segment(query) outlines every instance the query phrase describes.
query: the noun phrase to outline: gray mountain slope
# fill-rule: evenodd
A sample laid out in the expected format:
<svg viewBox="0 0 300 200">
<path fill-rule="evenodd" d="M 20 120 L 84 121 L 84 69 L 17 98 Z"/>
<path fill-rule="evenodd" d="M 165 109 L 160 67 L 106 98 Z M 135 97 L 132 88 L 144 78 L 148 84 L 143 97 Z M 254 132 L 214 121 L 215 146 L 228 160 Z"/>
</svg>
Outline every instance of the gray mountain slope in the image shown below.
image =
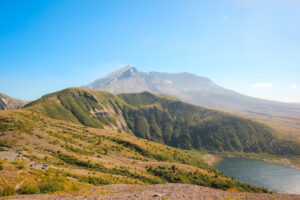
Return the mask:
<svg viewBox="0 0 300 200">
<path fill-rule="evenodd" d="M 24 106 L 24 105 L 28 103 L 28 101 L 25 101 L 13 98 L 6 95 L 2 93 L 0 93 L 0 110 L 8 110 L 20 108 Z"/>
<path fill-rule="evenodd" d="M 131 66 L 128 66 L 107 76 L 96 80 L 90 84 L 83 86 L 83 87 L 88 89 L 109 91 L 116 94 L 123 93 L 131 93 L 147 91 L 163 94 L 179 98 L 189 103 L 232 112 L 242 114 L 253 119 L 258 119 L 264 121 L 269 120 L 276 125 L 276 120 L 281 120 L 284 126 L 294 135 L 300 135 L 300 104 L 285 103 L 260 99 L 240 94 L 234 91 L 219 86 L 209 79 L 207 78 L 188 73 L 180 73 L 142 72 Z"/>
</svg>

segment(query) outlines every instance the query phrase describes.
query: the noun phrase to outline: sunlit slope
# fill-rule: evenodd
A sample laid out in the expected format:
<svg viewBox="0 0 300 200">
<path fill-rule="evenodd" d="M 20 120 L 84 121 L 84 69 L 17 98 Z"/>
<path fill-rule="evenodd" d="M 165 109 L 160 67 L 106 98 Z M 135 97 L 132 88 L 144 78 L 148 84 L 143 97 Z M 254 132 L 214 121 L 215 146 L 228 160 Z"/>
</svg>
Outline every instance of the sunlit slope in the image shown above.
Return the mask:
<svg viewBox="0 0 300 200">
<path fill-rule="evenodd" d="M 88 85 L 82 86 L 85 88 L 95 90 L 102 90 L 111 92 L 115 94 L 126 93 L 136 93 L 146 91 L 162 94 L 178 98 L 186 102 L 205 107 L 224 111 L 239 114 L 251 119 L 258 120 L 269 125 L 277 130 L 281 131 L 280 135 L 284 138 L 291 138 L 300 140 L 300 104 L 286 103 L 279 102 L 250 97 L 220 86 L 208 78 L 185 72 L 181 73 L 149 72 L 144 72 L 140 71 L 134 67 L 127 66 L 104 77 L 96 80 Z"/>
<path fill-rule="evenodd" d="M 227 190 L 231 189 L 254 192 L 266 192 L 266 189 L 243 183 L 228 177 L 202 161 L 188 155 L 182 151 L 171 147 L 135 137 L 126 133 L 118 133 L 107 130 L 92 128 L 68 122 L 53 119 L 25 110 L 16 111 L 0 111 L 0 129 L 1 133 L 0 144 L 2 152 L 20 152 L 13 162 L 1 160 L 0 181 L 1 190 L 6 188 L 15 188 L 15 192 L 22 193 L 43 193 L 74 190 L 93 185 L 97 185 L 118 183 L 135 184 L 174 183 L 189 183 Z M 35 164 L 49 164 L 46 169 L 34 170 Z"/>
<path fill-rule="evenodd" d="M 222 112 L 212 110 L 182 102 L 176 99 L 161 95 L 157 95 L 147 92 L 132 94 L 123 94 L 116 96 L 107 92 L 94 91 L 85 89 L 74 88 L 70 88 L 51 94 L 47 95 L 40 99 L 27 105 L 25 109 L 38 112 L 55 119 L 59 119 L 76 123 L 92 127 L 101 128 L 132 133 L 139 137 L 185 149 L 203 149 L 217 151 L 233 151 L 254 152 L 258 153 L 263 152 L 281 155 L 300 155 L 300 146 L 297 142 L 276 138 L 274 130 L 263 124 L 238 116 Z"/>
<path fill-rule="evenodd" d="M 20 108 L 24 106 L 24 105 L 28 103 L 27 101 L 24 101 L 10 97 L 2 93 L 0 93 L 0 110 L 8 110 Z"/>
</svg>

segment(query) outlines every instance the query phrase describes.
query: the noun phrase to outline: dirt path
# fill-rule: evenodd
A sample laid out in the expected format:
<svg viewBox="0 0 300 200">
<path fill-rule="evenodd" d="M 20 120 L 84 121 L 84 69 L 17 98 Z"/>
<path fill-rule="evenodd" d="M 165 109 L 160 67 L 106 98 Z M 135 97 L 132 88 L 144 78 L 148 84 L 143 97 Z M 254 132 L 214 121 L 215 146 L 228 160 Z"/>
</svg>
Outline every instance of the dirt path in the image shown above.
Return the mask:
<svg viewBox="0 0 300 200">
<path fill-rule="evenodd" d="M 4 199 L 12 199 L 19 200 L 23 199 L 28 200 L 35 199 L 48 200 L 69 200 L 73 199 L 80 200 L 86 199 L 91 200 L 105 199 L 106 200 L 117 200 L 121 199 L 128 200 L 134 199 L 141 200 L 187 200 L 221 200 L 230 199 L 235 200 L 239 199 L 243 200 L 245 199 L 254 200 L 267 200 L 271 199 L 276 200 L 300 200 L 300 195 L 274 194 L 259 194 L 251 193 L 229 192 L 222 191 L 200 186 L 195 185 L 181 184 L 161 184 L 159 185 L 149 185 L 145 186 L 129 185 L 111 185 L 95 187 L 88 189 L 70 193 L 66 194 L 56 194 L 34 195 L 27 195 L 7 197 Z"/>
</svg>

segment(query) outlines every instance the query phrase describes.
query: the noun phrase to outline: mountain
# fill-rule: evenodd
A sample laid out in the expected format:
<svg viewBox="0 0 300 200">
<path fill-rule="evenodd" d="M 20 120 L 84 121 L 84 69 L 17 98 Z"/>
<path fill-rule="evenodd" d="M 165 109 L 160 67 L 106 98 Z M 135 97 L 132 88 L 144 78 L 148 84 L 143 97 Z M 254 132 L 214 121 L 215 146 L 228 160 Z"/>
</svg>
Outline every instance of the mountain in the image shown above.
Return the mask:
<svg viewBox="0 0 300 200">
<path fill-rule="evenodd" d="M 147 91 L 172 96 L 193 104 L 204 106 L 210 108 L 222 110 L 240 114 L 252 119 L 258 120 L 267 123 L 281 132 L 292 137 L 300 139 L 300 104 L 284 103 L 255 98 L 240 94 L 234 91 L 219 86 L 209 79 L 207 78 L 188 73 L 180 73 L 140 72 L 135 67 L 128 66 L 114 73 L 112 73 L 105 77 L 97 80 L 90 84 L 83 86 L 84 88 L 96 90 L 105 90 L 116 94 L 125 93 L 133 93 Z"/>
<path fill-rule="evenodd" d="M 0 93 L 0 110 L 8 110 L 20 108 L 27 104 L 29 102 L 25 101 L 24 101 L 10 97 L 2 93 Z"/>
<path fill-rule="evenodd" d="M 164 144 L 185 149 L 204 149 L 214 151 L 230 151 L 264 153 L 268 153 L 278 155 L 300 155 L 300 147 L 299 143 L 278 138 L 276 132 L 268 126 L 248 119 L 231 114 L 208 109 L 183 102 L 177 99 L 163 95 L 159 95 L 147 92 L 139 93 L 114 95 L 108 92 L 95 91 L 78 88 L 70 88 L 44 96 L 40 99 L 27 104 L 24 109 L 42 114 L 55 119 L 67 121 L 87 126 L 112 130 L 120 132 L 124 131 L 137 136 Z"/>
<path fill-rule="evenodd" d="M 69 122 L 52 119 L 44 115 L 24 109 L 8 111 L 0 111 L 0 196 L 5 196 L 17 194 L 36 194 L 41 193 L 68 192 L 91 187 L 96 185 L 119 184 L 130 184 L 139 185 L 165 183 L 187 183 L 225 190 L 249 192 L 269 192 L 267 189 L 244 183 L 225 175 L 213 167 L 196 158 L 191 156 L 180 150 L 161 144 L 138 138 L 123 132 L 117 132 L 89 127 Z M 105 194 L 106 190 L 97 190 L 98 194 Z"/>
</svg>

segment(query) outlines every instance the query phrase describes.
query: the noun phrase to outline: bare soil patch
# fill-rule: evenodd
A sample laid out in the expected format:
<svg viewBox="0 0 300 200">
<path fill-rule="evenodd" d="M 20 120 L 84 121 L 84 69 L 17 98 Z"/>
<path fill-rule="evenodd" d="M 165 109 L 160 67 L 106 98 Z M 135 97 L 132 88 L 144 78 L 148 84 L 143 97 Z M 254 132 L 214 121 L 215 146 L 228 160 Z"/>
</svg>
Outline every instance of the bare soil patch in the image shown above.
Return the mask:
<svg viewBox="0 0 300 200">
<path fill-rule="evenodd" d="M 147 185 L 143 186 L 139 185 L 112 185 L 100 186 L 75 192 L 64 194 L 56 194 L 34 195 L 22 195 L 18 196 L 6 197 L 6 199 L 13 199 L 18 200 L 23 199 L 27 200 L 32 199 L 51 200 L 69 200 L 73 199 L 80 200 L 86 199 L 89 200 L 103 199 L 108 200 L 131 199 L 142 200 L 156 200 L 160 199 L 169 200 L 215 200 L 235 199 L 246 200 L 267 200 L 271 199 L 276 200 L 300 200 L 300 195 L 278 194 L 267 194 L 249 193 L 235 192 L 223 191 L 201 186 L 185 184 L 159 184 L 157 185 Z"/>
</svg>

